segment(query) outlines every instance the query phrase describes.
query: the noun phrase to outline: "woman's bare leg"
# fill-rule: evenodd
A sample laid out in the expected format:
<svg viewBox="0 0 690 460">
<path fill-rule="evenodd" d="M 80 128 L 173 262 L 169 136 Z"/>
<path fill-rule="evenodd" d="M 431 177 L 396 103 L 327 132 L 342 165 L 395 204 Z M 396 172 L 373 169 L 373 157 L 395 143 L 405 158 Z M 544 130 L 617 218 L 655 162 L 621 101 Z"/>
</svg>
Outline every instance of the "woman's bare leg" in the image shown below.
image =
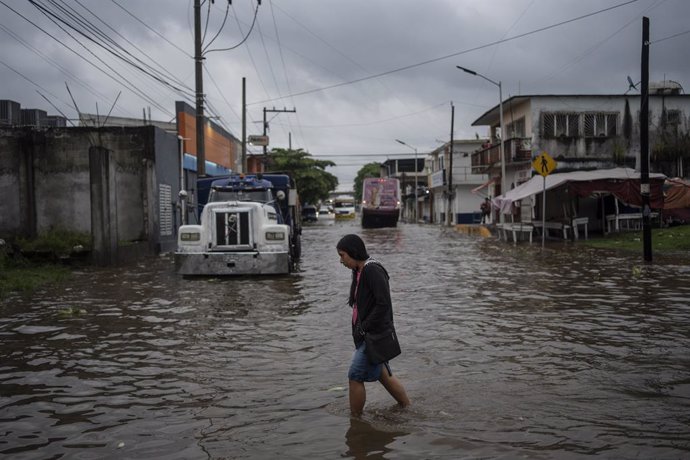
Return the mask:
<svg viewBox="0 0 690 460">
<path fill-rule="evenodd" d="M 352 416 L 359 416 L 362 414 L 366 399 L 366 392 L 364 383 L 356 381 L 349 380 L 349 400 L 351 412 Z"/>
<path fill-rule="evenodd" d="M 401 407 L 406 407 L 411 403 L 402 384 L 397 378 L 389 374 L 385 365 L 384 364 L 379 381 L 397 402 Z"/>
</svg>

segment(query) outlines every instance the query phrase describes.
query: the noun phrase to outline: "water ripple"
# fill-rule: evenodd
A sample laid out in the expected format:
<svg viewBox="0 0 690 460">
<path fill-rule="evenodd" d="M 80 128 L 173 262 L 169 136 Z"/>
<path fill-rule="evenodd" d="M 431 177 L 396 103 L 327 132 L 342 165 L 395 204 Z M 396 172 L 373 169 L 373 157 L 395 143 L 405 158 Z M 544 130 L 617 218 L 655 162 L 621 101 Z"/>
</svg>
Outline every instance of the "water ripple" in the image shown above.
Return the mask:
<svg viewBox="0 0 690 460">
<path fill-rule="evenodd" d="M 1 304 L 0 335 L 1 454 L 24 458 L 315 458 L 352 457 L 384 451 L 390 458 L 518 458 L 576 458 L 580 456 L 670 458 L 686 457 L 690 449 L 690 267 L 687 256 L 658 257 L 653 265 L 642 265 L 638 255 L 607 254 L 570 244 L 546 247 L 507 244 L 464 236 L 442 227 L 405 225 L 392 229 L 361 230 L 356 223 L 305 227 L 300 271 L 286 277 L 259 277 L 183 279 L 174 274 L 171 257 L 163 256 L 133 266 L 77 272 L 70 283 L 26 297 L 13 297 Z M 352 348 L 347 297 L 351 274 L 339 264 L 334 245 L 343 234 L 361 232 L 370 250 L 388 268 L 403 355 L 391 364 L 414 400 L 411 409 L 399 411 L 384 390 L 374 384 L 367 387 L 368 405 L 363 420 L 349 419 L 346 375 Z"/>
</svg>

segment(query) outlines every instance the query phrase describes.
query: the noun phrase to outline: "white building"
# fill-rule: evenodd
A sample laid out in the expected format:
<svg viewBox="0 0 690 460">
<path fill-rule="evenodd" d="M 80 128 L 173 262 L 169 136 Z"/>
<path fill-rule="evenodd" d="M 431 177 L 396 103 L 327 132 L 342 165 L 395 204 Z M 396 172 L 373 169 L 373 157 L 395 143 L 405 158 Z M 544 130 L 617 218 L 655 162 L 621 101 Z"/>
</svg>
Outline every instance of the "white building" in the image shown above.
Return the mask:
<svg viewBox="0 0 690 460">
<path fill-rule="evenodd" d="M 530 179 L 533 174 L 531 161 L 542 152 L 546 152 L 558 162 L 555 173 L 579 170 L 602 169 L 623 166 L 640 169 L 640 129 L 639 118 L 641 98 L 639 94 L 621 94 L 617 95 L 536 95 L 514 96 L 503 102 L 505 133 L 505 162 L 507 191 Z M 649 85 L 649 136 L 650 172 L 657 172 L 672 176 L 688 177 L 690 157 L 690 95 L 685 94 L 678 83 L 668 81 Z M 501 173 L 499 130 L 500 125 L 499 106 L 495 106 L 473 122 L 472 126 L 490 126 L 492 145 L 472 154 L 472 171 L 477 174 L 488 173 L 494 181 L 489 187 L 489 196 L 500 195 Z"/>
<path fill-rule="evenodd" d="M 475 223 L 479 222 L 480 214 L 480 206 L 485 196 L 480 193 L 472 193 L 474 189 L 488 181 L 488 174 L 473 172 L 472 163 L 472 154 L 476 151 L 480 150 L 487 139 L 472 139 L 470 140 L 453 140 L 451 158 L 451 142 L 447 143 L 430 153 L 427 160 L 429 177 L 429 215 L 424 216 L 429 222 L 441 224 Z"/>
</svg>

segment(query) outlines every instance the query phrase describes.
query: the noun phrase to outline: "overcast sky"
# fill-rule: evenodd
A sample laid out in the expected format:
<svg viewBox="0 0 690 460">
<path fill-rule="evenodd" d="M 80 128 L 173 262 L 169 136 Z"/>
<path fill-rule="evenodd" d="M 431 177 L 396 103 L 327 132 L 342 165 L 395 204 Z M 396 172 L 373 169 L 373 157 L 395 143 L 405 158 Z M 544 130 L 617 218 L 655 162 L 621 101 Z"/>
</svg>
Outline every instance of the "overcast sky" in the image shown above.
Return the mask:
<svg viewBox="0 0 690 460">
<path fill-rule="evenodd" d="M 415 147 L 421 157 L 450 139 L 451 101 L 455 106 L 455 139 L 486 136 L 488 127 L 471 127 L 473 121 L 498 103 L 498 86 L 457 70 L 456 64 L 472 69 L 503 85 L 503 98 L 521 94 L 621 94 L 628 90 L 627 76 L 639 82 L 643 15 L 650 18 L 650 81 L 674 80 L 687 89 L 690 83 L 690 0 L 263 0 L 257 10 L 257 0 L 233 0 L 224 24 L 227 1 L 217 0 L 212 5 L 203 2 L 206 47 L 204 85 L 211 115 L 236 136 L 241 138 L 241 80 L 247 77 L 248 134 L 261 134 L 262 107 L 296 109 L 296 113 L 269 114 L 271 147 L 287 147 L 290 134 L 293 148 L 302 148 L 318 158 L 333 160 L 338 166 L 327 169 L 339 178 L 341 190 L 350 188 L 357 170 L 364 164 L 389 158 L 413 157 Z M 0 0 L 0 99 L 18 100 L 24 108 L 42 108 L 50 114 L 59 114 L 51 103 L 71 119 L 78 116 L 65 84 L 82 112 L 105 114 L 113 107 L 113 116 L 138 117 L 150 109 L 153 120 L 173 121 L 176 99 L 194 104 L 194 59 L 193 0 Z M 138 67 L 128 64 L 56 19 L 56 15 L 95 40 L 107 40 Z M 401 138 L 410 148 L 395 142 Z M 250 31 L 256 10 L 256 23 Z"/>
</svg>

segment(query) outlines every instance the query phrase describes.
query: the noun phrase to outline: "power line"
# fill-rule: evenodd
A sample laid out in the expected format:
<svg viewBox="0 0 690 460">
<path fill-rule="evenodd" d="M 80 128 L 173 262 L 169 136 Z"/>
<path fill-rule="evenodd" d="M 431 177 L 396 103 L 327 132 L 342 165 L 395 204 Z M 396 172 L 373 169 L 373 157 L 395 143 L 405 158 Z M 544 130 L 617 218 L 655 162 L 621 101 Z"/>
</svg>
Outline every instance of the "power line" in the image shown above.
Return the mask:
<svg viewBox="0 0 690 460">
<path fill-rule="evenodd" d="M 26 80 L 35 86 L 41 89 L 45 92 L 49 94 L 54 98 L 59 100 L 64 105 L 71 108 L 71 105 L 67 102 L 61 99 L 57 96 L 53 94 L 49 91 L 19 71 L 8 64 L 1 60 L 0 59 L 0 64 L 2 64 L 10 70 Z"/>
<path fill-rule="evenodd" d="M 681 32 L 664 38 L 655 40 L 654 41 L 650 41 L 650 45 L 665 41 L 670 39 L 675 38 L 682 35 L 690 33 L 690 30 L 686 30 L 688 31 Z"/>
<path fill-rule="evenodd" d="M 181 94 L 193 95 L 193 90 L 190 88 L 183 89 L 173 85 L 162 76 L 153 68 L 126 50 L 101 30 L 75 11 L 73 13 L 57 4 L 55 0 L 49 0 L 53 5 L 64 13 L 67 17 L 63 17 L 43 5 L 38 4 L 35 0 L 29 0 L 29 2 L 50 19 L 52 17 L 51 22 L 58 21 L 115 57 L 119 59 L 164 85 L 168 86 L 177 92 Z M 120 50 L 135 60 L 138 64 L 121 54 L 116 49 Z M 80 42 L 56 23 L 61 29 L 77 42 L 81 44 Z M 87 9 L 94 16 L 105 24 L 103 21 Z M 71 23 L 68 19 L 74 21 L 76 25 Z M 100 40 L 95 39 L 100 36 Z M 113 70 L 112 67 L 107 67 Z M 85 49 L 87 48 L 82 44 Z"/>
<path fill-rule="evenodd" d="M 36 54 L 51 65 L 67 76 L 73 79 L 94 95 L 105 100 L 109 100 L 107 96 L 98 92 L 98 91 L 86 82 L 58 63 L 27 42 L 12 31 L 6 28 L 4 25 L 0 24 L 0 29 L 1 29 L 15 40 Z"/>
<path fill-rule="evenodd" d="M 29 23 L 44 33 L 83 60 L 119 84 L 123 84 L 123 82 L 118 80 L 110 74 L 73 49 L 58 38 L 8 5 L 4 1 L 0 0 L 0 3 Z M 84 48 L 88 52 L 116 74 L 127 83 L 132 91 L 159 108 L 162 111 L 171 114 L 171 112 L 169 112 L 136 88 L 125 78 L 114 69 L 106 64 L 106 63 L 87 48 L 47 15 L 46 16 L 64 32 Z"/>
<path fill-rule="evenodd" d="M 254 14 L 253 20 L 250 27 L 249 31 L 247 33 L 239 43 L 231 47 L 219 49 L 213 49 L 203 52 L 206 53 L 222 51 L 228 51 L 237 48 L 243 44 L 250 36 L 256 22 L 258 14 L 259 2 L 257 4 Z M 205 51 L 216 38 L 220 32 L 220 29 L 218 33 L 214 38 L 207 46 L 205 49 Z M 225 23 L 225 18 L 221 27 L 221 31 Z M 227 9 L 226 11 L 226 18 L 227 16 Z M 229 9 L 229 3 L 228 6 Z"/>
<path fill-rule="evenodd" d="M 78 4 L 108 28 L 132 46 L 144 56 L 161 69 L 165 74 L 179 85 L 186 89 L 191 94 L 193 93 L 193 89 L 188 86 L 169 71 L 152 57 L 128 39 L 114 28 L 104 21 L 81 3 L 79 0 L 75 0 L 77 4 Z M 103 36 L 128 55 L 132 56 L 138 62 L 156 72 L 156 70 L 149 66 L 144 62 L 136 57 L 105 34 L 102 33 Z M 99 32 L 102 32 L 97 28 L 95 29 Z"/>
<path fill-rule="evenodd" d="M 653 9 L 659 4 L 664 2 L 667 0 L 657 0 L 655 4 L 645 9 L 633 19 L 628 22 L 606 37 L 587 49 L 577 57 L 561 67 L 561 68 L 553 72 L 542 80 L 543 81 L 550 79 L 563 72 L 574 65 L 580 62 L 601 47 L 604 43 L 608 41 L 638 20 L 640 16 Z"/>
<path fill-rule="evenodd" d="M 288 91 L 290 94 L 292 91 L 289 76 L 280 39 L 278 28 L 273 8 L 272 2 L 269 0 L 271 7 L 270 9 L 277 41 L 279 53 L 281 60 L 285 77 L 285 79 Z M 295 112 L 295 116 L 297 123 L 298 127 L 300 136 L 302 139 L 302 144 L 308 151 L 306 144 L 306 139 L 302 131 L 301 124 L 299 118 L 299 114 Z M 291 131 L 293 131 L 292 126 L 288 118 L 288 122 Z M 295 106 L 294 101 L 293 102 L 293 106 Z"/>
<path fill-rule="evenodd" d="M 511 41 L 568 24 L 574 22 L 596 15 L 616 9 L 638 1 L 639 0 L 629 0 L 629 1 L 574 18 L 510 37 L 461 51 L 409 65 L 372 75 L 348 81 L 287 95 L 265 100 L 250 103 L 247 105 L 252 105 L 261 104 L 291 97 L 295 97 L 314 93 L 345 86 L 377 78 L 399 72 L 419 67 L 444 60 L 461 55 Z"/>
<path fill-rule="evenodd" d="M 29 23 L 47 35 L 55 41 L 73 53 L 78 57 L 106 75 L 117 83 L 122 85 L 122 82 L 118 80 L 109 73 L 104 71 L 104 70 L 66 44 L 58 38 L 44 29 L 40 26 L 23 15 L 8 5 L 4 1 L 0 0 L 0 3 Z M 133 91 L 138 94 L 134 89 Z M 143 98 L 147 101 L 146 97 Z M 87 50 L 93 55 L 88 49 Z"/>
<path fill-rule="evenodd" d="M 120 8 L 126 13 L 165 41 L 173 47 L 180 51 L 188 57 L 194 58 L 184 50 L 169 40 L 164 36 L 144 22 L 125 8 L 121 5 L 115 0 L 110 0 Z"/>
</svg>

